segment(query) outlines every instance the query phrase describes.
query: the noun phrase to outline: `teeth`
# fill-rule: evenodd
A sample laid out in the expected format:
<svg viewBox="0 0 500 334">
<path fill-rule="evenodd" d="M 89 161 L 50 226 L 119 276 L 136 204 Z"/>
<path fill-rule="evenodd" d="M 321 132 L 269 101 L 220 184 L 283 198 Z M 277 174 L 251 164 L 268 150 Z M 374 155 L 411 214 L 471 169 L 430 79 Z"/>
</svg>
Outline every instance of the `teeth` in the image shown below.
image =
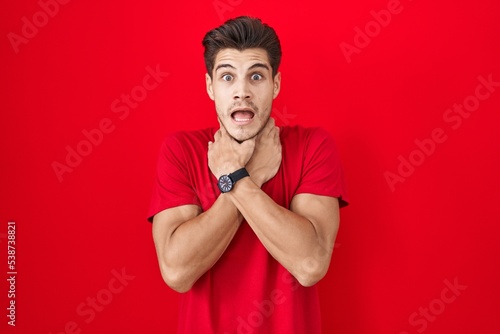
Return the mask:
<svg viewBox="0 0 500 334">
<path fill-rule="evenodd" d="M 239 118 L 235 118 L 234 117 L 235 121 L 240 122 L 247 121 L 251 119 L 252 118 L 243 119 Z"/>
</svg>

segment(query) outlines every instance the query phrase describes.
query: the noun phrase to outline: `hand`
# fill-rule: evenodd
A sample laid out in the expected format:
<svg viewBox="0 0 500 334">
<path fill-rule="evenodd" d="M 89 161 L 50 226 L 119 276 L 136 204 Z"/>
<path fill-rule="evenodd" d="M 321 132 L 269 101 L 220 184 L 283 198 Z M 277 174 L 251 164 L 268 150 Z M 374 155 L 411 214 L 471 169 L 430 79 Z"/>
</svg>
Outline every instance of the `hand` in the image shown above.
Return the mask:
<svg viewBox="0 0 500 334">
<path fill-rule="evenodd" d="M 275 122 L 273 118 L 269 118 L 269 119 L 265 126 L 256 138 L 255 148 L 252 156 L 246 167 L 252 180 L 260 187 L 266 182 L 275 176 L 280 166 L 282 158 L 282 153 L 279 132 L 279 128 L 275 126 Z"/>
<path fill-rule="evenodd" d="M 250 139 L 245 141 L 240 144 L 229 135 L 224 127 L 221 125 L 219 130 L 214 134 L 214 142 L 209 142 L 208 155 L 208 164 L 210 169 L 216 178 L 219 179 L 223 175 L 231 173 L 246 166 L 254 151 L 255 145 L 255 139 Z"/>
</svg>

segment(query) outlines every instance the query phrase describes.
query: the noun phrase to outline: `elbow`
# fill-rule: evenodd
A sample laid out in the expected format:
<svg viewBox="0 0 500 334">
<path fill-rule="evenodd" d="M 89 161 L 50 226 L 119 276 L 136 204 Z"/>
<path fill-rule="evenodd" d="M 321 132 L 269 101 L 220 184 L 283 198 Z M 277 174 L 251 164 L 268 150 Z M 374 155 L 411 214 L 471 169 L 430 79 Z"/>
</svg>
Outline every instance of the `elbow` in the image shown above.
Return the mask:
<svg viewBox="0 0 500 334">
<path fill-rule="evenodd" d="M 310 258 L 303 261 L 303 265 L 301 265 L 295 276 L 298 282 L 304 287 L 311 287 L 318 283 L 322 279 L 323 279 L 327 272 L 328 271 L 329 263 L 320 263 Z"/>
<path fill-rule="evenodd" d="M 164 281 L 169 287 L 175 291 L 180 293 L 184 293 L 190 290 L 194 284 L 195 281 L 189 278 L 181 269 L 171 268 L 165 265 L 161 265 L 161 274 Z"/>
<path fill-rule="evenodd" d="M 296 278 L 300 285 L 304 287 L 311 287 L 313 286 L 320 281 L 323 277 L 324 276 L 314 275 L 303 275 L 301 276 L 297 276 Z"/>
<path fill-rule="evenodd" d="M 179 293 L 185 293 L 189 291 L 192 288 L 192 284 L 181 281 L 169 281 L 165 280 L 166 283 L 170 288 Z"/>
</svg>

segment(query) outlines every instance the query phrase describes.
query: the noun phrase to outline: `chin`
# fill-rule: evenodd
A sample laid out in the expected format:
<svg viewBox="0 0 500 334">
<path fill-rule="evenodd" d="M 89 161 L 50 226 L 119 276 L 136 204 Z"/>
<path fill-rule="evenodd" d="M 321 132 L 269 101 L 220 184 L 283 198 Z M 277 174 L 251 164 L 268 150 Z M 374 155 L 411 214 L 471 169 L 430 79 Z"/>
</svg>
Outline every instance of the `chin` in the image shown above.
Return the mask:
<svg viewBox="0 0 500 334">
<path fill-rule="evenodd" d="M 239 133 L 238 133 L 234 135 L 230 133 L 231 137 L 240 143 L 245 141 L 254 137 L 248 134 L 244 133 L 243 134 Z"/>
<path fill-rule="evenodd" d="M 231 136 L 232 137 L 236 140 L 240 142 L 241 142 L 254 138 L 260 131 L 260 129 L 256 129 L 250 128 L 249 129 L 243 128 L 237 128 L 230 132 L 228 131 Z"/>
</svg>

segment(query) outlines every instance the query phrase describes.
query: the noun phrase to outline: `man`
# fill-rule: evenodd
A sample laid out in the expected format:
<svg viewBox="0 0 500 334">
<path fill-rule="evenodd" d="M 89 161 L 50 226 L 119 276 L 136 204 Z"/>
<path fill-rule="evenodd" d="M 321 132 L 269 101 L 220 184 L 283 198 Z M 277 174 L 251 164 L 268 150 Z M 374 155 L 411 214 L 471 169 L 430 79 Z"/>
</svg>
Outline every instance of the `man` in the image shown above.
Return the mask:
<svg viewBox="0 0 500 334">
<path fill-rule="evenodd" d="M 162 276 L 171 288 L 181 293 L 179 333 L 319 333 L 321 325 L 316 284 L 327 272 L 339 223 L 339 207 L 347 203 L 343 175 L 333 141 L 329 134 L 320 128 L 286 127 L 278 128 L 270 116 L 273 101 L 280 91 L 281 75 L 278 71 L 281 57 L 280 43 L 273 29 L 256 18 L 238 17 L 207 33 L 203 41 L 206 67 L 206 86 L 209 97 L 214 101 L 220 128 L 177 133 L 167 136 L 161 151 L 149 219 L 153 221 L 153 235 Z"/>
</svg>

